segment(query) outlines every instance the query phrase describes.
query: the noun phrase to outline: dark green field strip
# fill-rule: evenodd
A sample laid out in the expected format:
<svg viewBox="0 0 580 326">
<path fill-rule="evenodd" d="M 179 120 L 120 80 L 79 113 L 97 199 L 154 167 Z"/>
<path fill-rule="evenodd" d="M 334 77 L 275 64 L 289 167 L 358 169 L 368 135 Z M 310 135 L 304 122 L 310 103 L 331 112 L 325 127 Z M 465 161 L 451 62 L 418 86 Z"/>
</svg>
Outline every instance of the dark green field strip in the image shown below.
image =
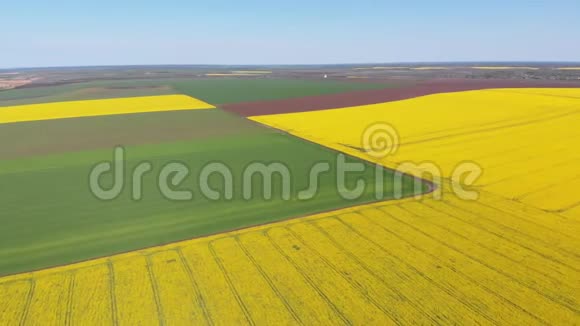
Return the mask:
<svg viewBox="0 0 580 326">
<path fill-rule="evenodd" d="M 386 88 L 391 85 L 384 83 L 371 83 L 349 82 L 326 80 L 315 81 L 313 80 L 290 80 L 268 79 L 211 79 L 209 80 L 195 80 L 180 82 L 176 82 L 172 84 L 173 88 L 179 93 L 189 95 L 215 105 L 244 102 L 293 98 L 326 94 L 333 94 L 351 91 Z"/>
<path fill-rule="evenodd" d="M 332 94 L 351 91 L 386 88 L 391 85 L 384 83 L 369 83 L 323 80 L 318 81 L 310 80 L 262 79 L 215 78 L 217 79 L 168 79 L 146 80 L 98 81 L 54 86 L 28 88 L 0 91 L 0 107 L 7 106 L 53 102 L 141 96 L 176 94 L 183 94 L 198 98 L 214 105 L 242 102 L 291 98 L 315 95 Z"/>
<path fill-rule="evenodd" d="M 6 124 L 0 124 L 0 139 L 5 140 L 0 148 L 0 159 L 10 159 L 66 152 L 87 150 L 103 148 L 111 148 L 116 145 L 135 145 L 207 138 L 250 133 L 265 133 L 267 129 L 223 111 L 214 109 L 208 110 L 174 111 L 105 116 L 37 121 Z"/>
<path fill-rule="evenodd" d="M 48 86 L 14 89 L 12 90 L 0 91 L 0 107 L 7 106 L 67 101 L 99 99 L 129 97 L 176 94 L 168 85 L 163 85 L 167 82 L 158 81 L 138 80 L 128 80 L 126 81 L 98 81 L 78 83 L 63 85 Z"/>
<path fill-rule="evenodd" d="M 94 197 L 89 190 L 88 179 L 90 169 L 99 161 L 111 159 L 112 150 L 90 151 L 0 162 L 0 224 L 0 274 L 3 275 L 54 266 L 228 230 L 255 225 L 376 200 L 374 194 L 374 168 L 369 165 L 364 173 L 351 173 L 346 176 L 351 187 L 358 178 L 369 181 L 363 196 L 355 200 L 344 200 L 336 189 L 336 153 L 322 147 L 282 134 L 268 132 L 261 134 L 244 134 L 176 143 L 127 147 L 127 172 L 124 177 L 126 186 L 120 197 L 112 201 L 102 201 Z M 283 162 L 291 172 L 291 201 L 281 200 L 281 179 L 275 177 L 272 200 L 264 200 L 261 194 L 263 186 L 258 177 L 252 185 L 255 197 L 248 200 L 242 198 L 242 177 L 244 168 L 254 161 L 263 162 Z M 222 162 L 229 166 L 234 176 L 234 199 L 212 201 L 202 196 L 199 186 L 199 172 L 207 162 Z M 192 189 L 194 196 L 192 201 L 178 202 L 165 199 L 157 185 L 158 174 L 163 165 L 172 161 L 185 162 L 190 169 L 190 173 L 179 189 Z M 143 178 L 144 198 L 137 202 L 130 198 L 130 170 L 145 159 L 152 163 L 155 169 Z M 319 176 L 319 190 L 313 199 L 300 201 L 295 197 L 298 191 L 308 187 L 310 167 L 317 162 L 330 162 L 332 171 Z M 386 171 L 384 198 L 391 198 L 391 172 Z M 210 178 L 210 184 L 217 189 L 223 186 L 220 176 L 216 175 Z M 407 194 L 412 190 L 412 179 L 404 178 L 404 189 Z"/>
</svg>

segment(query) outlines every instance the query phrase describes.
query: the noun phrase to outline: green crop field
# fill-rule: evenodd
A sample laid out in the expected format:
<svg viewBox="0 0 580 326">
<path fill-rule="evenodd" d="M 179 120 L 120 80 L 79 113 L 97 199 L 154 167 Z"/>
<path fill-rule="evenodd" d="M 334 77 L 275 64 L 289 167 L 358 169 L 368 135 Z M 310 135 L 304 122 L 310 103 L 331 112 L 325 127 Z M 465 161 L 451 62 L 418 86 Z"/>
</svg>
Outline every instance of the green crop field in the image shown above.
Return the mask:
<svg viewBox="0 0 580 326">
<path fill-rule="evenodd" d="M 362 90 L 387 88 L 392 85 L 384 83 L 362 83 L 338 81 L 326 80 L 315 81 L 311 80 L 299 80 L 255 79 L 246 80 L 234 79 L 213 79 L 211 80 L 192 80 L 172 83 L 173 87 L 179 93 L 198 98 L 215 105 L 230 103 L 291 98 L 325 94 L 331 94 Z"/>
<path fill-rule="evenodd" d="M 128 115 L 31 122 L 1 125 L 0 134 L 7 139 L 22 139 L 16 144 L 7 143 L 0 153 L 0 178 L 2 214 L 0 218 L 0 274 L 9 274 L 73 262 L 239 228 L 377 200 L 374 194 L 374 167 L 367 163 L 365 172 L 347 174 L 347 185 L 352 186 L 359 178 L 370 183 L 363 195 L 355 200 L 344 200 L 336 190 L 336 153 L 328 149 L 258 125 L 252 122 L 216 109 L 208 110 L 135 114 Z M 89 190 L 89 174 L 95 163 L 112 160 L 114 144 L 124 144 L 126 151 L 125 189 L 116 200 L 100 201 Z M 273 198 L 264 201 L 262 179 L 256 175 L 252 183 L 254 197 L 248 200 L 242 197 L 242 180 L 244 168 L 253 162 L 271 163 L 279 162 L 287 166 L 291 174 L 291 200 L 286 202 L 281 199 L 282 179 L 273 177 Z M 209 200 L 200 193 L 198 177 L 202 168 L 210 162 L 223 162 L 233 173 L 234 188 L 232 200 Z M 193 191 L 193 200 L 171 202 L 160 193 L 157 181 L 159 172 L 167 162 L 183 162 L 191 172 L 178 188 Z M 297 192 L 308 187 L 310 167 L 318 162 L 329 162 L 331 171 L 320 176 L 318 193 L 312 200 L 297 200 Z M 154 169 L 143 177 L 143 197 L 139 202 L 131 199 L 131 171 L 142 161 L 150 162 Z M 392 196 L 391 170 L 385 173 L 385 199 Z M 223 190 L 223 182 L 218 174 L 209 179 L 212 187 Z M 412 190 L 413 179 L 404 178 L 404 193 L 409 194 Z M 112 174 L 102 179 L 104 184 L 112 181 Z"/>
<path fill-rule="evenodd" d="M 18 105 L 66 101 L 153 95 L 183 94 L 198 98 L 215 105 L 238 102 L 279 99 L 324 94 L 331 94 L 351 91 L 387 88 L 393 85 L 385 83 L 361 83 L 341 81 L 323 80 L 253 79 L 218 78 L 214 79 L 167 79 L 145 80 L 97 81 L 51 86 L 24 88 L 5 91 L 0 92 L 0 107 Z"/>
</svg>

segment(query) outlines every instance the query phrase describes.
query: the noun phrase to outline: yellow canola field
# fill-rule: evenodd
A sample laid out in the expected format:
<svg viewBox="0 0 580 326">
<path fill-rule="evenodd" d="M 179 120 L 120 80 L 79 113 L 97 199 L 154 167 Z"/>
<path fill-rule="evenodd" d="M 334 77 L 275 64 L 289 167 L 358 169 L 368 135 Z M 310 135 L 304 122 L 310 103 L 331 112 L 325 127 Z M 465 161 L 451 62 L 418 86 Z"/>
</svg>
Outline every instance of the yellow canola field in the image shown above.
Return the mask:
<svg viewBox="0 0 580 326">
<path fill-rule="evenodd" d="M 186 110 L 203 109 L 210 109 L 215 107 L 198 99 L 183 95 L 164 95 L 162 96 L 152 96 L 114 99 L 93 100 L 62 102 L 39 104 L 12 106 L 0 108 L 0 124 L 29 121 L 98 116 L 152 112 Z"/>
<path fill-rule="evenodd" d="M 443 177 L 449 178 L 461 162 L 472 161 L 482 168 L 484 174 L 475 183 L 481 188 L 514 200 L 554 212 L 565 213 L 580 206 L 580 194 L 578 187 L 580 172 L 578 144 L 580 140 L 580 89 L 498 89 L 432 95 L 408 100 L 340 109 L 252 117 L 255 121 L 290 132 L 295 135 L 362 158 L 372 159 L 381 164 L 418 175 L 424 170 L 411 167 L 403 168 L 400 164 L 406 162 L 417 164 L 424 162 L 434 163 L 439 169 Z M 398 150 L 393 154 L 381 159 L 375 159 L 364 153 L 361 135 L 375 122 L 385 122 L 394 127 L 398 135 Z M 580 215 L 572 213 L 579 219 Z"/>
<path fill-rule="evenodd" d="M 580 320 L 578 291 L 580 263 L 577 258 L 580 253 L 579 223 L 484 192 L 479 201 L 463 201 L 446 192 L 443 202 L 429 198 L 372 204 L 174 244 L 48 270 L 0 278 L 0 320 L 7 325 L 157 325 L 310 324 L 321 325 L 374 324 L 378 325 L 453 324 L 470 325 L 519 324 L 534 325 L 549 324 L 572 325 Z"/>
</svg>

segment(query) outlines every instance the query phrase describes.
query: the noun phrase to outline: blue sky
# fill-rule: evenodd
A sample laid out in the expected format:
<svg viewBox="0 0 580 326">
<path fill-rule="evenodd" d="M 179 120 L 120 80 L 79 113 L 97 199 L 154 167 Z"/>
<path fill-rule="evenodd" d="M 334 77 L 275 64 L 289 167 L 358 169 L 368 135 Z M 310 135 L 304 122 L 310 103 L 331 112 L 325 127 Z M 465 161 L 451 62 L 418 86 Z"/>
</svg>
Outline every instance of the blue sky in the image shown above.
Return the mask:
<svg viewBox="0 0 580 326">
<path fill-rule="evenodd" d="M 447 61 L 580 61 L 580 0 L 533 1 L 508 0 L 466 1 L 436 0 L 428 1 L 335 1 L 296 0 L 283 2 L 254 0 L 236 1 L 210 0 L 118 1 L 61 1 L 3 1 L 0 23 L 0 68 L 19 67 L 136 64 L 298 64 Z"/>
</svg>

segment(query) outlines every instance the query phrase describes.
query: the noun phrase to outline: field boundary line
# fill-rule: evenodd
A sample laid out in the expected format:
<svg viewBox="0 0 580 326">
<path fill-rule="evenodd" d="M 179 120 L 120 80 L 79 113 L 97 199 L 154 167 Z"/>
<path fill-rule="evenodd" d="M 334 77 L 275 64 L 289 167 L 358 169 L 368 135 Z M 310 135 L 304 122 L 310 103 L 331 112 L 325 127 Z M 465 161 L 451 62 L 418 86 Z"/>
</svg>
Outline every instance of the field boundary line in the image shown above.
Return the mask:
<svg viewBox="0 0 580 326">
<path fill-rule="evenodd" d="M 470 255 L 465 253 L 459 249 L 446 243 L 407 223 L 396 218 L 391 214 L 388 215 L 392 218 L 404 224 L 427 237 L 435 241 L 448 248 L 453 250 L 477 263 L 507 278 L 512 280 L 521 286 L 526 288 L 551 301 L 560 306 L 568 309 L 577 314 L 580 312 L 577 308 L 571 307 L 567 304 L 554 300 L 551 296 L 547 296 L 547 295 L 528 285 L 492 266 Z M 398 208 L 405 210 L 410 214 L 414 214 L 413 213 L 404 208 L 400 207 Z M 385 230 L 385 228 L 379 225 L 379 226 Z"/>
<path fill-rule="evenodd" d="M 580 97 L 572 96 L 561 95 L 549 94 L 533 92 L 522 92 L 518 89 L 510 88 L 500 88 L 498 89 L 487 89 L 484 91 L 494 92 L 509 93 L 525 95 L 531 95 L 549 97 L 563 98 L 567 99 L 580 100 Z M 543 87 L 539 88 L 529 87 L 531 88 L 522 88 L 525 89 L 529 89 L 533 90 L 538 89 L 547 89 Z M 570 87 L 570 89 L 579 88 L 577 87 Z"/>
<path fill-rule="evenodd" d="M 557 187 L 561 184 L 557 183 L 559 184 L 551 183 L 553 184 L 546 185 L 540 188 L 535 189 L 531 191 L 521 194 L 514 198 L 512 199 L 518 202 L 520 202 L 525 198 L 529 196 L 531 196 L 543 191 L 547 190 L 551 188 Z M 580 179 L 580 174 L 577 174 L 565 180 L 568 182 L 576 181 L 576 180 Z M 569 208 L 562 208 L 563 212 Z M 573 206 L 574 204 L 570 205 Z"/>
<path fill-rule="evenodd" d="M 114 258 L 120 260 L 125 259 L 132 256 L 161 251 L 172 250 L 174 246 L 186 246 L 193 241 L 203 240 L 212 241 L 227 238 L 235 234 L 248 231 L 253 232 L 279 225 L 283 225 L 296 223 L 300 223 L 304 220 L 321 218 L 330 214 L 351 212 L 351 211 L 366 207 L 373 207 L 378 205 L 393 204 L 415 199 L 412 194 L 397 200 L 392 198 L 365 203 L 336 208 L 327 209 L 315 212 L 287 218 L 275 221 L 246 226 L 225 231 L 207 234 L 137 249 L 129 250 L 112 254 L 87 259 L 71 263 L 47 267 L 20 273 L 10 274 L 0 276 L 0 285 L 33 277 L 37 274 L 53 274 L 67 271 L 73 269 L 89 268 L 96 265 L 105 264 L 108 259 Z M 409 174 L 403 174 L 415 179 L 419 179 L 429 185 L 431 188 L 420 196 L 427 196 L 438 188 L 430 186 L 435 184 L 428 180 L 421 179 Z M 347 153 L 343 153 L 351 158 L 361 159 Z M 386 169 L 393 170 L 390 166 L 382 166 Z M 334 151 L 341 152 L 333 148 L 323 146 Z M 3 282 L 4 278 L 8 280 Z"/>
<path fill-rule="evenodd" d="M 74 325 L 73 321 L 72 320 L 72 312 L 73 314 L 72 308 L 74 303 L 73 301 L 74 297 L 74 293 L 76 282 L 76 270 L 72 270 L 69 272 L 65 274 L 68 275 L 69 280 L 68 281 L 68 287 L 67 306 L 67 310 L 65 313 L 65 325 Z"/>
<path fill-rule="evenodd" d="M 443 133 L 443 130 L 438 130 L 429 132 L 419 135 L 407 137 L 410 138 L 418 138 L 406 143 L 401 143 L 401 145 L 411 145 L 438 140 L 451 139 L 461 136 L 476 136 L 488 132 L 507 130 L 543 122 L 548 121 L 556 120 L 560 118 L 579 113 L 577 109 L 562 109 L 565 113 L 558 113 L 548 112 L 530 119 L 529 115 L 524 115 L 480 124 L 476 124 L 465 127 L 447 128 L 446 131 L 457 131 L 427 138 L 421 138 L 426 136 Z M 478 139 L 483 139 L 485 136 L 475 138 Z"/>
<path fill-rule="evenodd" d="M 264 235 L 272 245 L 279 255 L 283 257 L 304 279 L 321 297 L 337 315 L 340 319 L 344 321 L 348 325 L 353 325 L 352 321 L 350 321 L 334 303 L 328 297 L 323 290 L 318 287 L 314 281 L 310 276 L 303 272 L 302 268 L 299 267 L 292 258 L 288 256 L 269 234 L 274 228 L 287 229 L 283 227 L 276 226 L 263 231 Z"/>
<path fill-rule="evenodd" d="M 400 325 L 401 323 L 392 316 L 390 311 L 389 311 L 374 299 L 365 293 L 360 285 L 352 282 L 352 281 L 345 277 L 343 273 L 333 264 L 326 258 L 322 256 L 318 250 L 314 249 L 303 240 L 303 238 L 294 236 L 296 233 L 287 227 L 280 227 L 283 229 L 293 237 L 303 244 L 302 245 L 310 250 L 318 256 L 322 261 L 326 265 L 350 285 L 350 287 L 356 290 L 359 294 L 365 298 L 388 317 L 396 324 Z M 326 218 L 332 218 L 331 216 Z"/>
<path fill-rule="evenodd" d="M 354 283 L 343 275 L 343 273 L 333 264 L 326 258 L 321 255 L 319 251 L 315 249 L 311 246 L 306 243 L 302 237 L 298 236 L 296 232 L 287 227 L 282 227 L 286 232 L 290 234 L 300 242 L 301 242 L 303 246 L 307 248 L 316 254 L 324 263 L 326 265 L 349 284 L 353 288 L 361 295 L 365 298 L 392 320 L 395 324 L 400 325 L 401 323 L 391 315 L 391 312 L 387 310 L 379 303 L 374 299 L 365 293 L 360 285 Z M 326 218 L 332 218 L 331 216 Z M 382 283 L 382 280 L 378 280 Z"/>
<path fill-rule="evenodd" d="M 255 268 L 257 269 L 259 273 L 283 304 L 298 324 L 302 325 L 304 324 L 297 313 L 288 302 L 281 294 L 277 288 L 269 277 L 262 268 L 255 260 L 251 255 L 247 249 L 242 243 L 240 239 L 240 235 L 234 235 L 233 238 L 244 254 Z"/>
<path fill-rule="evenodd" d="M 30 286 L 26 301 L 25 306 L 23 310 L 21 318 L 20 325 L 25 325 L 28 318 L 30 307 L 32 303 L 33 297 L 35 293 L 36 287 L 36 280 L 32 277 L 29 282 L 30 282 Z"/>
<path fill-rule="evenodd" d="M 483 215 L 467 209 L 447 201 L 443 203 L 455 208 L 482 219 L 487 220 L 500 229 L 507 229 L 511 232 L 515 233 L 534 242 L 538 242 L 543 246 L 563 255 L 578 257 L 578 254 L 571 252 L 565 249 L 546 242 L 543 240 L 522 232 L 514 228 L 499 223 L 486 217 Z M 535 253 L 549 260 L 567 267 L 579 273 L 579 269 L 569 265 L 542 253 L 523 244 L 515 242 L 514 241 L 484 227 L 480 225 L 477 225 L 478 228 L 486 232 L 497 236 Z M 498 211 L 505 214 L 512 215 L 508 212 L 493 207 L 484 203 L 478 202 L 478 204 Z M 461 220 L 460 218 L 456 217 L 454 218 Z"/>
<path fill-rule="evenodd" d="M 448 288 L 448 285 L 440 284 L 440 282 L 432 279 L 412 265 L 392 253 L 383 246 L 379 244 L 375 241 L 362 234 L 351 225 L 338 216 L 336 219 L 347 228 L 385 253 L 395 259 L 400 263 L 407 266 L 411 270 L 430 284 L 444 293 L 457 302 L 478 315 L 484 318 L 492 323 L 496 323 L 496 321 L 485 313 L 477 310 L 477 307 L 473 307 L 469 302 L 465 302 L 464 298 L 460 298 L 452 292 L 458 290 L 453 288 L 452 289 Z M 433 256 L 402 238 L 389 231 L 366 216 L 360 213 L 356 214 L 365 219 L 371 223 L 392 234 L 401 241 L 409 244 L 418 251 L 427 256 L 431 257 L 434 261 L 441 262 L 439 258 Z M 469 282 L 476 284 L 476 283 L 470 280 L 466 280 Z M 457 293 L 466 296 L 461 291 Z M 446 265 L 448 264 L 444 263 L 442 264 Z"/>
<path fill-rule="evenodd" d="M 184 255 L 181 247 L 174 248 L 174 250 L 178 255 L 185 271 L 192 285 L 193 290 L 196 297 L 198 298 L 200 307 L 204 315 L 204 318 L 207 322 L 209 326 L 214 324 L 210 314 L 205 304 L 205 300 L 202 295 L 197 282 L 193 276 L 193 271 L 192 273 L 191 267 L 187 261 Z"/>
<path fill-rule="evenodd" d="M 488 183 L 478 186 L 485 187 L 491 186 L 499 184 L 503 182 L 509 181 L 529 175 L 544 171 L 547 169 L 553 169 L 560 166 L 572 163 L 576 161 L 580 158 L 580 155 L 566 158 L 562 161 L 558 161 L 554 164 L 547 167 L 542 167 L 536 168 L 532 170 L 528 170 L 522 173 L 515 171 L 516 173 L 508 175 L 502 178 L 494 180 Z M 524 163 L 532 159 L 541 157 L 547 155 L 545 154 L 541 155 L 530 155 L 524 158 L 522 158 L 516 161 L 507 162 L 500 164 L 486 167 L 486 169 L 493 169 L 499 167 L 501 167 L 515 163 Z"/>
<path fill-rule="evenodd" d="M 436 224 L 432 222 L 427 221 L 427 223 L 445 231 L 469 242 L 491 252 L 512 262 L 518 264 L 519 262 L 503 254 L 498 252 L 494 249 L 488 247 L 480 242 L 476 242 L 469 238 L 448 228 L 443 225 Z M 441 209 L 438 209 L 425 203 L 421 203 L 425 206 L 432 210 L 443 214 L 449 218 L 457 220 L 461 223 L 470 227 L 477 230 L 477 229 L 482 230 L 479 228 L 475 225 L 460 219 L 457 219 L 456 216 L 449 213 Z M 536 252 L 523 247 L 516 243 L 508 241 L 504 238 L 493 234 L 492 235 L 515 246 L 520 247 L 534 254 L 543 259 L 546 259 Z M 560 281 L 549 275 L 528 266 L 529 267 L 525 267 L 547 278 L 551 279 L 556 282 Z M 403 209 L 406 211 L 416 216 L 420 216 L 408 210 L 408 209 Z"/>
<path fill-rule="evenodd" d="M 214 246 L 214 242 L 220 239 L 216 239 L 208 242 L 207 245 L 208 249 L 221 272 L 222 272 L 230 290 L 238 302 L 238 303 L 242 309 L 247 320 L 250 325 L 255 325 L 253 318 L 252 318 L 248 309 L 242 299 L 240 295 L 234 286 L 232 281 L 219 256 L 216 252 Z"/>
<path fill-rule="evenodd" d="M 459 270 L 455 270 L 456 273 L 461 276 L 470 283 L 471 283 L 503 301 L 515 308 L 520 310 L 529 316 L 543 324 L 548 324 L 547 322 L 534 315 L 522 307 L 478 282 Z M 380 228 L 398 238 L 425 255 L 430 257 L 436 261 L 440 261 L 449 268 L 448 264 L 442 261 L 437 257 L 420 248 L 403 238 L 398 236 L 393 232 L 390 231 L 366 216 L 362 214 L 358 214 Z M 373 244 L 383 251 L 389 254 L 387 250 L 381 245 L 363 235 L 345 222 L 341 220 L 340 221 L 360 236 Z M 473 310 L 470 306 L 449 293 L 447 289 L 441 289 L 442 286 L 431 280 L 434 285 L 450 295 L 463 304 Z M 490 320 L 491 317 L 485 315 L 481 315 L 486 319 Z M 381 211 L 392 217 L 392 215 L 382 210 Z M 481 312 L 476 311 L 477 314 L 481 314 Z M 423 273 L 418 272 L 422 277 Z"/>
<path fill-rule="evenodd" d="M 114 325 L 118 325 L 118 309 L 116 301 L 115 284 L 115 278 L 113 262 L 111 258 L 109 258 L 106 263 L 108 270 L 109 275 L 108 279 L 111 304 L 111 310 L 112 324 Z"/>
<path fill-rule="evenodd" d="M 543 225 L 535 223 L 536 220 L 528 219 L 518 214 L 512 210 L 506 211 L 489 205 L 490 201 L 486 203 L 487 200 L 491 201 L 493 199 L 490 197 L 495 197 L 495 202 L 502 201 L 509 204 L 508 206 L 524 206 L 528 210 L 533 210 L 537 212 L 535 213 L 543 214 L 560 219 L 561 222 L 567 222 L 575 224 L 580 227 L 580 221 L 575 220 L 568 217 L 557 214 L 557 212 L 552 212 L 521 202 L 515 201 L 498 194 L 482 189 L 481 192 L 485 194 L 485 201 L 478 201 L 479 204 L 499 211 L 508 214 L 532 224 L 535 224 L 541 227 L 547 228 L 548 227 Z M 560 234 L 574 240 L 580 240 L 580 239 L 568 234 L 562 233 Z M 554 233 L 559 231 L 551 229 Z"/>
<path fill-rule="evenodd" d="M 154 298 L 156 306 L 158 320 L 160 325 L 162 326 L 166 324 L 164 314 L 163 308 L 161 304 L 160 294 L 159 293 L 159 289 L 155 275 L 152 267 L 151 254 L 143 254 L 146 261 L 146 267 L 149 279 L 149 283 L 150 283 Z"/>
<path fill-rule="evenodd" d="M 317 222 L 328 219 L 334 219 L 337 217 L 329 217 L 314 221 L 307 222 L 318 230 L 325 237 L 337 248 L 343 252 L 359 265 L 372 276 L 383 284 L 395 294 L 406 300 L 412 305 L 409 305 L 418 311 L 425 316 L 435 324 L 440 325 L 440 324 L 437 320 L 433 319 L 431 315 L 427 313 L 419 306 L 395 288 L 388 286 L 390 285 L 386 282 L 373 271 L 368 266 L 368 265 L 354 255 L 351 251 L 347 250 L 334 239 L 326 230 L 316 223 Z M 303 242 L 303 240 L 298 234 L 291 230 L 299 239 Z"/>
</svg>

